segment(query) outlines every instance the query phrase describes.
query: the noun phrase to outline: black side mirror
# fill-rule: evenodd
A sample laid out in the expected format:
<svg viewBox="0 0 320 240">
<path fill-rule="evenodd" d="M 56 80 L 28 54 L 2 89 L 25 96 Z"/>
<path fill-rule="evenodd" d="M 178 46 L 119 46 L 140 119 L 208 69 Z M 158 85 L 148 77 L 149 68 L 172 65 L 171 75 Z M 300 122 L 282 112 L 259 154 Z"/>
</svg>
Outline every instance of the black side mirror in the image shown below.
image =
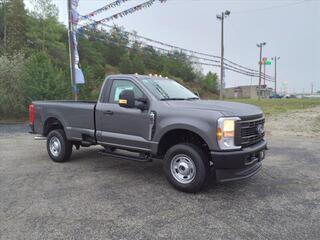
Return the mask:
<svg viewBox="0 0 320 240">
<path fill-rule="evenodd" d="M 133 90 L 124 90 L 120 93 L 119 98 L 119 106 L 127 108 L 134 108 L 135 106 L 135 98 Z"/>
</svg>

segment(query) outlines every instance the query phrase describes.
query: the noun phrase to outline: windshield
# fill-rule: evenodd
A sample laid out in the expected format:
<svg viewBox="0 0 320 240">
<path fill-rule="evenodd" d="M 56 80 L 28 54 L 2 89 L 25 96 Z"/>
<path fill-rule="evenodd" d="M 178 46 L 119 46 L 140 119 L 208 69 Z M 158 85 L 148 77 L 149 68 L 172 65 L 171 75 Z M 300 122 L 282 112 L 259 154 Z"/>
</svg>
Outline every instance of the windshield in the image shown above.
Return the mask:
<svg viewBox="0 0 320 240">
<path fill-rule="evenodd" d="M 142 83 L 147 87 L 149 91 L 161 100 L 183 100 L 200 99 L 196 95 L 175 81 L 173 80 L 167 79 L 145 78 L 146 79 L 142 79 Z"/>
</svg>

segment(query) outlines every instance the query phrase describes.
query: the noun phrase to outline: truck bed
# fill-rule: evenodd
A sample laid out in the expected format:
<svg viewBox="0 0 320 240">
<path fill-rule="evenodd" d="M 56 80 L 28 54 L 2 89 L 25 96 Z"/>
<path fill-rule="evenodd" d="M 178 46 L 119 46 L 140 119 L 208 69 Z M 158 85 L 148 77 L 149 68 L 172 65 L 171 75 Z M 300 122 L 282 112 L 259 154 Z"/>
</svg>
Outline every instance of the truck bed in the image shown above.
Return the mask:
<svg viewBox="0 0 320 240">
<path fill-rule="evenodd" d="M 69 140 L 82 140 L 84 135 L 89 136 L 95 139 L 95 111 L 96 101 L 66 101 L 37 101 L 33 102 L 36 108 L 36 126 L 37 132 L 41 132 L 45 124 L 45 119 L 56 118 L 63 122 L 62 123 L 65 129 L 66 135 Z"/>
</svg>

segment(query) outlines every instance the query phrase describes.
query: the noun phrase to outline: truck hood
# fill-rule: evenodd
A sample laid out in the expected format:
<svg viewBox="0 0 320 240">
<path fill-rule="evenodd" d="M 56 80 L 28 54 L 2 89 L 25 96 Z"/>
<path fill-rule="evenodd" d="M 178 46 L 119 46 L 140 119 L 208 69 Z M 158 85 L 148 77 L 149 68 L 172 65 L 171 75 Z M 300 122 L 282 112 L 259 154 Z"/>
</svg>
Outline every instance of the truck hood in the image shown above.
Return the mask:
<svg viewBox="0 0 320 240">
<path fill-rule="evenodd" d="M 189 110 L 195 109 L 207 111 L 215 111 L 219 112 L 223 115 L 226 116 L 247 117 L 251 116 L 260 115 L 263 113 L 259 107 L 253 105 L 240 103 L 223 101 L 205 100 L 189 100 L 191 101 L 185 100 L 187 101 L 168 101 L 167 103 L 172 107 L 179 109 L 191 109 Z"/>
</svg>

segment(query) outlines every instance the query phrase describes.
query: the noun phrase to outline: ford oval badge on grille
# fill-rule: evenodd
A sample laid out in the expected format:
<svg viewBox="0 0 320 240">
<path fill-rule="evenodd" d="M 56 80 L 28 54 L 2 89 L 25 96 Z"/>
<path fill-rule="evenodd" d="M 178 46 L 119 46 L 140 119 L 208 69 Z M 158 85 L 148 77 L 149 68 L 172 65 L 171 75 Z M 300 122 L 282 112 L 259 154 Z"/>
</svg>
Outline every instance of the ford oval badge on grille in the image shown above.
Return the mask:
<svg viewBox="0 0 320 240">
<path fill-rule="evenodd" d="M 260 133 L 260 135 L 264 133 L 265 129 L 264 131 L 264 126 L 261 124 L 260 123 L 257 127 L 257 131 L 259 135 Z"/>
</svg>

